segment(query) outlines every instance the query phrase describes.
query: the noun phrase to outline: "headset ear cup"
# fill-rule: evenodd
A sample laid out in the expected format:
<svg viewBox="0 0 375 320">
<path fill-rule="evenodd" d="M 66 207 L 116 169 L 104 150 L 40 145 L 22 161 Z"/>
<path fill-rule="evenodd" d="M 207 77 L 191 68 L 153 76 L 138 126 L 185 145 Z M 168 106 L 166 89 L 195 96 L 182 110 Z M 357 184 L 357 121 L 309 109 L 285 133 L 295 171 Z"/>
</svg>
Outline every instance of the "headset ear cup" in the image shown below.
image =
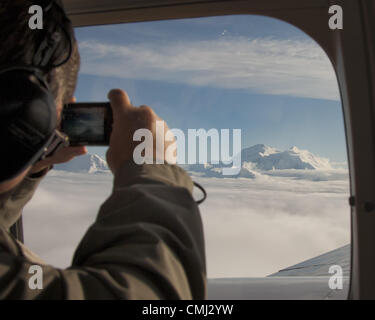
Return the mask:
<svg viewBox="0 0 375 320">
<path fill-rule="evenodd" d="M 0 157 L 0 181 L 8 180 L 16 176 L 25 170 L 39 159 L 54 134 L 57 122 L 56 107 L 51 93 L 41 85 L 33 73 L 23 70 L 14 70 L 0 74 L 0 135 L 2 143 L 2 149 L 7 151 L 5 155 Z"/>
</svg>

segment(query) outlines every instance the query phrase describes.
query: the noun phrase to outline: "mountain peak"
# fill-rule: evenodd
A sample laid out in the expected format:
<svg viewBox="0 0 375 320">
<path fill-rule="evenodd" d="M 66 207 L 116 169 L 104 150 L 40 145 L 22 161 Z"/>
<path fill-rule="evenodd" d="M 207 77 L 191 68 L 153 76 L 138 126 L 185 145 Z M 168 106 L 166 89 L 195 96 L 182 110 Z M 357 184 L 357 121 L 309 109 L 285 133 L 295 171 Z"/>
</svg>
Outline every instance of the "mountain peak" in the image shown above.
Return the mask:
<svg viewBox="0 0 375 320">
<path fill-rule="evenodd" d="M 289 150 L 294 152 L 297 153 L 301 151 L 298 147 L 294 146 L 289 149 Z"/>
<path fill-rule="evenodd" d="M 253 170 L 267 171 L 277 169 L 283 170 L 284 169 L 330 169 L 331 167 L 328 159 L 318 157 L 306 150 L 299 149 L 297 146 L 293 146 L 285 151 L 281 151 L 275 148 L 262 144 L 257 144 L 253 146 L 243 149 L 241 153 L 241 162 L 242 166 L 247 163 L 253 163 Z"/>
<path fill-rule="evenodd" d="M 108 171 L 109 169 L 105 160 L 104 160 L 99 156 L 95 154 L 87 154 L 75 158 L 67 163 L 56 165 L 54 167 L 55 170 L 69 171 L 71 172 L 94 173 L 99 172 Z"/>
</svg>

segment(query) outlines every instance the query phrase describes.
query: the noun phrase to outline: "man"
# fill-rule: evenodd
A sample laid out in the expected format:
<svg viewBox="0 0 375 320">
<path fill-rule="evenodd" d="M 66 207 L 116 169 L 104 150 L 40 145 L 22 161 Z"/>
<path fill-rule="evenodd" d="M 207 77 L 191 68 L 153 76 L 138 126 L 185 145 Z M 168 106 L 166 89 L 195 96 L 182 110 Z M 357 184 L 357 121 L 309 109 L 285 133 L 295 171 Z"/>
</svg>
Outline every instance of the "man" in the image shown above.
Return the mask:
<svg viewBox="0 0 375 320">
<path fill-rule="evenodd" d="M 206 277 L 204 243 L 201 218 L 196 204 L 191 196 L 193 184 L 189 176 L 179 167 L 169 164 L 136 165 L 133 161 L 133 151 L 137 144 L 132 138 L 135 131 L 140 128 L 150 129 L 155 138 L 155 121 L 160 119 L 149 106 L 133 107 L 125 91 L 114 89 L 108 95 L 113 110 L 114 122 L 107 158 L 108 164 L 114 175 L 113 193 L 101 207 L 95 222 L 86 233 L 77 248 L 70 268 L 62 270 L 44 263 L 10 235 L 9 228 L 18 218 L 24 205 L 30 200 L 38 185 L 53 164 L 64 162 L 86 152 L 85 148 L 65 148 L 49 158 L 33 165 L 15 178 L 0 183 L 0 298 L 21 299 L 204 299 L 206 292 Z M 31 1 L 7 0 L 0 3 L 0 39 L 3 44 L 0 55 L 0 64 L 13 63 L 30 63 L 37 35 L 27 28 L 28 11 Z M 75 39 L 73 55 L 66 64 L 50 71 L 48 80 L 54 94 L 59 120 L 63 104 L 72 100 L 77 78 L 79 57 Z M 43 289 L 32 289 L 29 285 L 29 268 L 34 265 L 41 266 L 43 273 Z M 59 10 L 51 9 L 44 19 L 45 24 L 64 20 Z M 69 32 L 73 33 L 71 26 L 67 26 Z M 165 151 L 168 146 L 165 142 Z"/>
</svg>

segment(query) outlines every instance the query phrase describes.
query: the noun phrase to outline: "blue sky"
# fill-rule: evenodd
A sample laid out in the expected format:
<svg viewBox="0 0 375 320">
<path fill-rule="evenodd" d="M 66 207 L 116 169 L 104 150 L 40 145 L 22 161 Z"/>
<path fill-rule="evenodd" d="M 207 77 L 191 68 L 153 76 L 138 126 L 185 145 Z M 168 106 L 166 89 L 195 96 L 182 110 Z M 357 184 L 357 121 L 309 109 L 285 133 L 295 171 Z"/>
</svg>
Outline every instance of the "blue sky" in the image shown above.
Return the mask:
<svg viewBox="0 0 375 320">
<path fill-rule="evenodd" d="M 166 120 L 170 128 L 186 129 L 191 128 L 242 129 L 242 147 L 262 143 L 281 149 L 286 149 L 295 146 L 334 161 L 346 161 L 345 136 L 337 83 L 333 68 L 321 48 L 302 32 L 294 27 L 278 20 L 259 16 L 225 16 L 220 17 L 139 23 L 81 28 L 76 30 L 82 58 L 82 65 L 76 94 L 78 101 L 105 101 L 109 89 L 118 87 L 127 91 L 134 105 L 147 104 L 154 108 L 159 115 Z M 94 148 L 89 151 L 104 155 L 104 148 Z"/>
</svg>

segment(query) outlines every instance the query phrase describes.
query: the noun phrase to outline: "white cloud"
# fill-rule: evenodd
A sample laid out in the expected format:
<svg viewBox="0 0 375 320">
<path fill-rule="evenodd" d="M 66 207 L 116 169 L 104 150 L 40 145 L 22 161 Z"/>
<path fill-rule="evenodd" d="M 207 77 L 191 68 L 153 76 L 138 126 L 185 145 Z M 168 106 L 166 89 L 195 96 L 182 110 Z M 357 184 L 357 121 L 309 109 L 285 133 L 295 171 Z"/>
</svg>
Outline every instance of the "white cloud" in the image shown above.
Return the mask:
<svg viewBox="0 0 375 320">
<path fill-rule="evenodd" d="M 206 243 L 208 274 L 209 278 L 264 276 L 349 243 L 350 239 L 350 212 L 347 199 L 349 191 L 348 179 L 340 170 L 338 175 L 332 174 L 327 181 L 320 181 L 322 173 L 317 173 L 318 181 L 311 181 L 313 174 L 306 175 L 306 180 L 301 173 L 297 180 L 292 177 L 261 176 L 257 179 L 211 178 L 196 178 L 207 190 L 208 198 L 201 207 Z M 50 175 L 43 181 L 34 198 L 26 208 L 24 214 L 24 223 L 26 244 L 48 262 L 59 267 L 67 267 L 70 263 L 74 250 L 87 229 L 94 221 L 99 207 L 110 193 L 112 186 L 112 178 L 111 174 L 94 175 L 51 171 Z M 197 191 L 196 198 L 201 197 Z"/>
<path fill-rule="evenodd" d="M 82 56 L 82 73 L 100 76 L 108 76 L 133 79 L 169 81 L 197 86 L 207 86 L 221 88 L 228 88 L 249 89 L 256 93 L 290 95 L 300 97 L 339 100 L 339 96 L 337 83 L 333 68 L 324 52 L 315 42 L 308 40 L 280 40 L 264 38 L 253 39 L 239 38 L 225 38 L 208 41 L 178 41 L 160 44 L 153 43 L 121 45 L 107 44 L 96 41 L 83 41 L 79 43 Z"/>
<path fill-rule="evenodd" d="M 350 242 L 350 211 L 347 200 L 348 196 L 348 184 L 347 179 L 332 181 L 314 181 L 281 177 L 273 177 L 267 176 L 262 179 L 232 179 L 196 178 L 199 182 L 207 188 L 208 194 L 207 202 L 201 206 L 206 236 L 208 270 L 211 277 L 246 277 L 265 276 L 282 269 L 337 248 Z"/>
</svg>

